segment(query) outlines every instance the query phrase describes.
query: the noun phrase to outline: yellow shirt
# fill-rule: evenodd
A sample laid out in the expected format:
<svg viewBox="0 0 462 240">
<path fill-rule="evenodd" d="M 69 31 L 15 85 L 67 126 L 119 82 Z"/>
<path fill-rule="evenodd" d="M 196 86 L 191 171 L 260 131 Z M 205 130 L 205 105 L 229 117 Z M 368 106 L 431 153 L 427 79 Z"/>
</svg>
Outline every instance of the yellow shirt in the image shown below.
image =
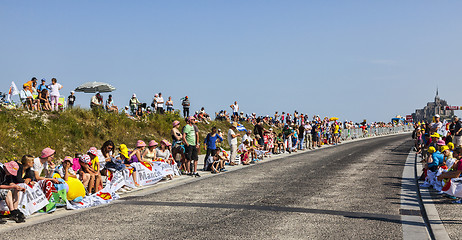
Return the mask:
<svg viewBox="0 0 462 240">
<path fill-rule="evenodd" d="M 339 132 L 339 125 L 335 125 L 334 134 L 338 134 Z"/>
<path fill-rule="evenodd" d="M 96 171 L 98 170 L 99 164 L 99 160 L 97 155 L 92 161 L 91 159 L 91 167 Z"/>
</svg>

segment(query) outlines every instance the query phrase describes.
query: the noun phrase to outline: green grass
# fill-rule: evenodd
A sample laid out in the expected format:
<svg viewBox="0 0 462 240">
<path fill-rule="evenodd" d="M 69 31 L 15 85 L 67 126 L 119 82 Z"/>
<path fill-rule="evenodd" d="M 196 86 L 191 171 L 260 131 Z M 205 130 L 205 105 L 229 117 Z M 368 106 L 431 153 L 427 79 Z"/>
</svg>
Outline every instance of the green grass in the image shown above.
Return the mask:
<svg viewBox="0 0 462 240">
<path fill-rule="evenodd" d="M 125 143 L 129 148 L 133 148 L 139 139 L 147 142 L 154 139 L 158 142 L 164 139 L 171 141 L 170 133 L 173 120 L 180 120 L 180 127 L 185 126 L 185 120 L 177 113 L 160 115 L 156 114 L 147 116 L 143 121 L 134 121 L 121 114 L 108 113 L 101 110 L 89 110 L 76 108 L 57 113 L 29 112 L 21 110 L 4 110 L 0 112 L 0 161 L 4 162 L 20 159 L 23 155 L 28 154 L 35 156 L 39 156 L 42 149 L 46 147 L 51 147 L 57 151 L 56 158 L 61 159 L 68 155 L 72 156 L 78 152 L 85 152 L 92 146 L 99 148 L 107 140 L 112 140 L 117 145 Z M 208 124 L 198 123 L 201 144 L 211 127 L 215 126 L 223 131 L 224 141 L 221 145 L 228 150 L 227 135 L 230 123 L 222 121 L 213 121 Z M 244 123 L 247 129 L 253 129 L 252 124 Z"/>
</svg>

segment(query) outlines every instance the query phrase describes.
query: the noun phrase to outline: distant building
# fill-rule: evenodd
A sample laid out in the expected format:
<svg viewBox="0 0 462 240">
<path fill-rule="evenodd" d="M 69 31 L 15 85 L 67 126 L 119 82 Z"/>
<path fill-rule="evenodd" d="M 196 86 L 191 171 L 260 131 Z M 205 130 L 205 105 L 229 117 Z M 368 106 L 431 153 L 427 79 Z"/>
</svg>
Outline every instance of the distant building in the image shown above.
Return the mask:
<svg viewBox="0 0 462 240">
<path fill-rule="evenodd" d="M 436 91 L 436 95 L 434 101 L 435 102 L 428 102 L 426 106 L 422 109 L 417 109 L 412 115 L 414 122 L 423 121 L 427 121 L 431 122 L 434 115 L 438 114 L 441 116 L 441 120 L 445 119 L 449 119 L 453 117 L 454 115 L 454 111 L 452 110 L 443 110 L 443 107 L 448 106 L 447 102 L 439 97 L 438 92 L 438 88 Z"/>
</svg>

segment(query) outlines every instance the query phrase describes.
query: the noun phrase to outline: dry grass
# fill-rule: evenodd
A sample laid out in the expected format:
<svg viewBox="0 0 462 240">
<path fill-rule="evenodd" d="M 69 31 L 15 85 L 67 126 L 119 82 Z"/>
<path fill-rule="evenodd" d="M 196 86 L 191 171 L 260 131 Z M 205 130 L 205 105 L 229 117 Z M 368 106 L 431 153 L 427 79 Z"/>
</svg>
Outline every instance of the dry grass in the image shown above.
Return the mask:
<svg viewBox="0 0 462 240">
<path fill-rule="evenodd" d="M 23 155 L 28 154 L 38 156 L 43 148 L 50 147 L 57 151 L 56 158 L 61 159 L 67 155 L 72 156 L 78 152 L 85 152 L 92 146 L 100 148 L 103 142 L 110 139 L 117 145 L 123 143 L 133 148 L 138 138 L 147 142 L 153 139 L 157 141 L 164 139 L 171 141 L 170 132 L 173 120 L 179 120 L 184 127 L 185 122 L 178 113 L 160 115 L 154 114 L 147 117 L 142 121 L 134 121 L 121 114 L 114 114 L 99 110 L 87 110 L 77 108 L 57 113 L 47 113 L 29 112 L 21 110 L 4 110 L 0 112 L 0 161 L 3 162 L 20 159 Z M 219 128 L 224 132 L 224 140 L 223 147 L 228 148 L 226 136 L 230 124 L 222 121 L 213 121 L 209 124 L 198 123 L 201 143 L 212 126 Z M 254 129 L 251 124 L 243 123 L 249 129 Z"/>
</svg>

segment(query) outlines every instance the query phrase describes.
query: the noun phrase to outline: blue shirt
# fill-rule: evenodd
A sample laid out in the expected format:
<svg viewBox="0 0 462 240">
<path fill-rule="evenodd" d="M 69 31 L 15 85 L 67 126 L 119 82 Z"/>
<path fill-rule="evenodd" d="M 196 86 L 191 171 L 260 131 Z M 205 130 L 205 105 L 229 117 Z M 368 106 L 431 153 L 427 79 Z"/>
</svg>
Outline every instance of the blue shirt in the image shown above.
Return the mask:
<svg viewBox="0 0 462 240">
<path fill-rule="evenodd" d="M 220 139 L 220 141 L 223 141 L 222 137 L 218 134 L 215 134 L 215 136 L 211 136 L 210 132 L 205 139 L 204 142 L 207 146 L 208 150 L 209 149 L 215 150 L 216 148 L 216 143 L 217 139 Z"/>
<path fill-rule="evenodd" d="M 429 164 L 428 163 L 428 167 L 431 167 L 441 165 L 439 164 L 443 163 L 444 155 L 438 151 L 434 153 L 432 153 L 433 162 Z"/>
</svg>

